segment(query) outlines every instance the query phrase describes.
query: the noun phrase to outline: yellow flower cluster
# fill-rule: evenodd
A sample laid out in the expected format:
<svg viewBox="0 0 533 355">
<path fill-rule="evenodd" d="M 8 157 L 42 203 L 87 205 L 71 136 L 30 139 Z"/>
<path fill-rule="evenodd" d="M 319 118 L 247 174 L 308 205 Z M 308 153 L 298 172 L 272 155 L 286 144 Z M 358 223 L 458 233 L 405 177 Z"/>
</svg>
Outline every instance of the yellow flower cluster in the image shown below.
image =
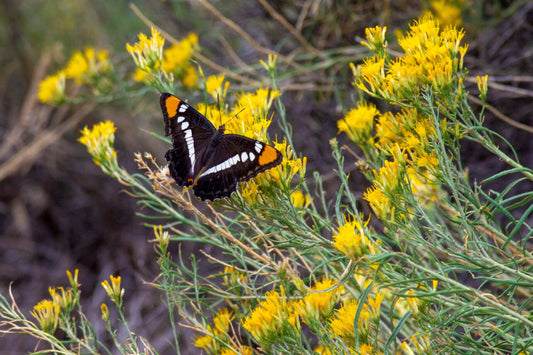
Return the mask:
<svg viewBox="0 0 533 355">
<path fill-rule="evenodd" d="M 321 326 L 321 321 L 330 316 L 333 309 L 337 304 L 340 295 L 343 291 L 343 286 L 337 286 L 335 281 L 324 277 L 324 278 L 308 291 L 308 292 L 301 300 L 296 303 L 296 310 L 301 316 L 304 323 L 311 327 L 311 329 L 318 330 Z"/>
<path fill-rule="evenodd" d="M 118 168 L 118 164 L 116 154 L 114 147 L 114 133 L 116 128 L 111 121 L 105 121 L 94 125 L 92 129 L 84 127 L 82 131 L 82 136 L 77 140 L 86 146 L 88 151 L 92 155 L 94 163 L 101 167 L 104 172 L 110 174 Z"/>
<path fill-rule="evenodd" d="M 339 132 L 345 132 L 353 142 L 359 145 L 373 144 L 373 139 L 372 137 L 375 117 L 379 115 L 379 112 L 374 104 L 368 103 L 362 101 L 359 102 L 357 107 L 349 111 L 345 116 L 345 117 L 337 122 Z"/>
<path fill-rule="evenodd" d="M 60 105 L 66 98 L 65 93 L 66 79 L 73 79 L 77 85 L 87 84 L 91 88 L 96 95 L 102 95 L 108 93 L 112 86 L 112 81 L 111 77 L 112 69 L 108 51 L 102 50 L 96 51 L 91 47 L 87 47 L 84 52 L 78 51 L 74 53 L 65 67 L 54 74 L 46 77 L 40 84 L 38 94 L 39 102 Z"/>
<path fill-rule="evenodd" d="M 403 219 L 407 218 L 406 212 L 410 211 L 409 202 L 406 196 L 411 195 L 415 196 L 420 204 L 428 208 L 432 206 L 431 201 L 435 201 L 444 194 L 437 183 L 432 171 L 436 173 L 439 165 L 439 160 L 433 154 L 420 157 L 413 155 L 416 159 L 411 161 L 401 148 L 399 144 L 391 147 L 392 160 L 386 160 L 381 168 L 373 171 L 374 176 L 373 185 L 365 192 L 364 197 L 369 203 L 375 214 L 384 222 L 389 222 L 399 219 Z"/>
<path fill-rule="evenodd" d="M 31 313 L 37 320 L 41 329 L 49 334 L 53 334 L 60 323 L 60 319 L 62 316 L 67 317 L 79 301 L 79 296 L 78 289 L 79 285 L 77 281 L 78 271 L 76 268 L 74 277 L 70 271 L 67 272 L 71 287 L 67 288 L 59 287 L 57 289 L 50 286 L 49 291 L 51 298 L 40 301 L 37 305 L 35 305 Z"/>
<path fill-rule="evenodd" d="M 194 342 L 195 347 L 201 348 L 207 352 L 205 353 L 220 353 L 222 349 L 220 344 L 224 342 L 229 343 L 229 339 L 230 337 L 228 333 L 231 321 L 236 317 L 233 312 L 226 308 L 221 308 L 213 315 L 213 325 L 206 325 L 206 334 L 202 336 L 198 336 Z M 248 349 L 244 349 L 243 353 L 247 353 Z"/>
<path fill-rule="evenodd" d="M 114 277 L 113 275 L 110 275 L 111 284 L 107 279 L 100 283 L 110 298 L 117 306 L 117 307 L 121 307 L 125 291 L 121 286 L 121 276 Z"/>
<path fill-rule="evenodd" d="M 280 286 L 280 292 L 273 291 L 266 293 L 265 300 L 259 303 L 242 322 L 243 328 L 249 332 L 259 343 L 264 344 L 273 343 L 280 335 L 286 331 L 291 330 L 299 335 L 301 329 L 297 313 L 294 306 L 287 298 L 283 286 Z"/>
<path fill-rule="evenodd" d="M 440 25 L 445 27 L 449 25 L 456 26 L 461 26 L 462 22 L 462 16 L 461 12 L 464 5 L 464 0 L 431 0 L 430 3 L 431 9 L 435 17 L 438 21 Z"/>
<path fill-rule="evenodd" d="M 198 35 L 191 32 L 188 36 L 164 50 L 165 39 L 152 27 L 150 38 L 141 32 L 138 36 L 138 41 L 134 45 L 126 44 L 126 49 L 132 56 L 137 68 L 133 78 L 137 81 L 148 81 L 152 80 L 154 76 L 158 77 L 161 71 L 167 75 L 171 80 L 177 79 L 185 86 L 192 88 L 196 87 L 198 83 L 198 73 L 190 62 L 194 51 L 198 49 Z"/>
<path fill-rule="evenodd" d="M 367 60 L 358 68 L 355 83 L 357 87 L 373 96 L 379 96 L 390 102 L 419 102 L 421 93 L 429 89 L 436 93 L 448 91 L 457 79 L 456 75 L 458 71 L 462 69 L 463 58 L 468 47 L 459 45 L 465 33 L 450 26 L 441 31 L 437 22 L 430 15 L 426 15 L 410 27 L 410 31 L 404 36 L 399 39 L 399 44 L 403 51 L 403 55 L 391 60 L 389 56 L 379 52 Z M 363 43 L 370 48 L 380 47 L 376 40 L 384 40 L 384 36 L 374 35 L 385 31 L 378 27 L 367 33 L 367 42 Z"/>
<path fill-rule="evenodd" d="M 430 93 L 443 97 L 462 86 L 457 74 L 462 72 L 462 59 L 468 47 L 459 45 L 465 33 L 450 26 L 441 31 L 436 21 L 429 15 L 425 15 L 411 26 L 407 34 L 399 39 L 399 45 L 404 51 L 403 55 L 392 60 L 386 50 L 385 29 L 378 27 L 367 29 L 365 45 L 376 53 L 355 70 L 355 86 L 367 93 L 403 107 L 401 111 L 396 113 L 388 112 L 381 114 L 375 106 L 362 101 L 342 119 L 338 123 L 339 130 L 346 133 L 350 139 L 360 146 L 368 159 L 377 167 L 373 172 L 373 186 L 366 191 L 365 197 L 378 217 L 384 221 L 391 222 L 397 217 L 405 218 L 409 209 L 405 193 L 414 195 L 423 206 L 430 207 L 444 192 L 439 188 L 440 162 L 435 147 L 438 140 L 436 129 L 447 125 L 446 121 L 437 121 L 421 103 L 422 93 Z M 478 80 L 481 94 L 486 94 L 486 78 Z M 442 111 L 448 110 L 453 103 L 443 102 Z"/>
<path fill-rule="evenodd" d="M 153 28 L 151 28 L 151 37 L 147 37 L 143 32 L 138 35 L 138 41 L 134 45 L 126 44 L 126 48 L 132 57 L 137 67 L 147 72 L 153 72 L 159 68 L 162 62 L 163 54 L 164 38 Z"/>
<path fill-rule="evenodd" d="M 368 238 L 369 232 L 367 227 L 369 219 L 366 222 L 362 223 L 355 219 L 350 221 L 346 217 L 343 224 L 338 227 L 338 233 L 333 235 L 333 243 L 334 247 L 352 260 L 357 261 L 362 257 L 369 254 L 377 254 L 379 251 L 378 243 L 373 242 Z"/>
<path fill-rule="evenodd" d="M 282 285 L 279 291 L 266 292 L 265 299 L 252 309 L 249 315 L 240 321 L 243 326 L 265 351 L 285 337 L 295 340 L 302 336 L 301 322 L 305 323 L 313 333 L 320 334 L 320 345 L 316 351 L 323 354 L 334 353 L 325 350 L 341 350 L 356 354 L 357 343 L 361 354 L 381 354 L 375 345 L 383 340 L 380 322 L 383 303 L 392 322 L 384 327 L 395 326 L 409 310 L 415 315 L 426 306 L 421 296 L 428 293 L 428 288 L 419 284 L 413 290 L 403 291 L 404 295 L 399 295 L 399 290 L 394 286 L 385 286 L 357 272 L 354 279 L 344 281 L 342 286 L 336 279 L 324 277 L 312 287 L 306 287 L 300 278 L 295 281 L 293 290 L 303 296 L 288 295 Z M 352 287 L 353 285 L 363 294 L 364 289 L 365 298 L 358 298 Z M 430 292 L 435 292 L 438 282 L 434 281 Z"/>
</svg>

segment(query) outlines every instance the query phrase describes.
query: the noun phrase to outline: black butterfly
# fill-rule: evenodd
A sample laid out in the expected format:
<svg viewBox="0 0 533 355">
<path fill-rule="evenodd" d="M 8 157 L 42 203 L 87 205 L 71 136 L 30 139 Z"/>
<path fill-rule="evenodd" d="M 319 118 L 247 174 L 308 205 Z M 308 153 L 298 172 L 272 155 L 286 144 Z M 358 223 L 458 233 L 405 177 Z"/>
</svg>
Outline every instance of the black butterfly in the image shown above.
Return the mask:
<svg viewBox="0 0 533 355">
<path fill-rule="evenodd" d="M 224 125 L 220 126 L 217 130 L 209 120 L 188 104 L 171 94 L 163 92 L 160 97 L 160 101 L 165 123 L 165 135 L 172 135 L 173 148 L 166 153 L 165 157 L 169 163 L 170 174 L 180 186 L 185 187 L 193 185 L 194 194 L 202 200 L 210 200 L 230 196 L 236 189 L 237 183 L 249 180 L 258 174 L 276 166 L 281 163 L 283 158 L 280 152 L 273 147 L 259 141 L 235 134 L 224 134 Z"/>
</svg>

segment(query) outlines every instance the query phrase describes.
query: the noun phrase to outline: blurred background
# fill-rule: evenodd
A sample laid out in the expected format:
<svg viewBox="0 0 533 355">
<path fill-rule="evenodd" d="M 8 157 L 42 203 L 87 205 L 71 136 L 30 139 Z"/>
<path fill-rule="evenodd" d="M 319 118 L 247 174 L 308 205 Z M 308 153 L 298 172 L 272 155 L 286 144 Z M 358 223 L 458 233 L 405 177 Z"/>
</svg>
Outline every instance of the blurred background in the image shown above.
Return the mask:
<svg viewBox="0 0 533 355">
<path fill-rule="evenodd" d="M 167 1 L 3 0 L 0 4 L 0 197 L 0 293 L 7 297 L 9 286 L 21 310 L 30 318 L 29 312 L 38 301 L 48 297 L 48 286 L 67 286 L 66 270 L 79 269 L 83 307 L 99 334 L 105 334 L 104 324 L 100 319 L 100 304 L 108 299 L 100 283 L 112 274 L 122 276 L 129 324 L 138 335 L 145 337 L 162 354 L 176 352 L 167 343 L 171 339 L 168 314 L 158 291 L 148 284 L 158 276 L 158 269 L 152 244 L 153 232 L 144 226 L 137 212 L 144 212 L 116 181 L 103 174 L 77 140 L 83 126 L 110 119 L 118 126 L 115 144 L 120 165 L 132 173 L 138 171 L 133 159 L 133 152 L 151 152 L 162 165 L 167 146 L 148 132 L 163 134 L 163 123 L 157 92 L 143 90 L 93 106 L 84 103 L 56 108 L 39 103 L 36 96 L 39 82 L 65 64 L 73 52 L 89 46 L 109 50 L 111 59 L 117 68 L 134 67 L 124 44 L 136 42 L 139 32 L 149 33 L 149 28 L 130 7 L 133 2 L 145 17 L 176 38 L 185 37 L 190 31 L 198 34 L 202 55 L 222 66 L 237 69 L 266 57 L 223 20 L 230 19 L 261 45 L 288 56 L 302 52 L 301 43 L 284 29 L 274 14 L 282 15 L 316 49 L 323 51 L 342 48 L 344 53 L 360 53 L 365 27 L 387 26 L 389 34 L 406 29 L 408 24 L 427 10 L 438 10 L 431 1 L 381 1 L 343 0 L 255 1 Z M 489 75 L 490 84 L 487 102 L 496 109 L 486 111 L 486 125 L 511 142 L 524 165 L 533 167 L 533 2 L 524 0 L 456 1 L 469 48 L 465 61 L 471 80 L 466 83 L 473 96 L 477 96 L 476 75 Z M 315 170 L 324 175 L 326 190 L 334 192 L 338 189 L 329 142 L 338 133 L 336 124 L 347 108 L 353 107 L 355 94 L 348 62 L 334 61 L 330 65 L 282 82 L 283 99 L 293 131 L 295 149 L 308 157 L 308 178 Z M 463 165 L 469 168 L 471 179 L 478 182 L 506 167 L 479 146 L 464 141 Z M 9 336 L 0 337 L 0 355 L 25 353 L 35 349 L 36 344 L 29 336 Z M 354 192 L 361 197 L 367 186 L 354 164 L 356 158 L 347 153 L 346 159 Z M 199 353 L 192 345 L 192 334 L 184 329 L 182 335 L 182 354 Z M 202 245 L 181 245 L 184 253 L 194 253 Z M 245 89 L 245 84 L 232 81 L 230 89 Z M 213 68 L 203 65 L 206 75 L 218 73 Z M 347 138 L 339 135 L 340 144 L 347 143 Z M 277 132 L 273 122 L 271 136 Z M 480 107 L 473 101 L 472 106 L 479 111 Z"/>
</svg>

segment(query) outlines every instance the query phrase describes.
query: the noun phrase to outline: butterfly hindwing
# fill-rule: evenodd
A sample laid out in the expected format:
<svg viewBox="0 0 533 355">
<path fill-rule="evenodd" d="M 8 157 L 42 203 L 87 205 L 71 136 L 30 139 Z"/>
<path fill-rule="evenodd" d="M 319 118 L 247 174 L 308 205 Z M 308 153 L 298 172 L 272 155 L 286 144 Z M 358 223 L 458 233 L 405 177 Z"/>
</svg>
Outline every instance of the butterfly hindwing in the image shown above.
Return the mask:
<svg viewBox="0 0 533 355">
<path fill-rule="evenodd" d="M 168 93 L 162 93 L 160 99 L 161 107 L 164 115 L 166 135 L 172 135 L 173 148 L 168 151 L 165 156 L 169 164 L 170 174 L 181 187 L 194 184 L 193 190 L 196 196 L 203 200 L 211 200 L 228 196 L 236 190 L 237 183 L 249 180 L 258 174 L 278 165 L 282 160 L 282 154 L 273 147 L 259 141 L 239 135 L 231 134 L 224 134 L 224 125 L 217 130 L 208 119 L 192 107 L 178 98 Z"/>
<path fill-rule="evenodd" d="M 247 181 L 259 174 L 279 164 L 282 160 L 282 156 L 280 152 L 271 146 L 250 138 L 238 135 L 229 134 L 224 136 L 217 149 L 205 166 L 204 170 L 200 172 L 197 183 L 194 187 L 195 194 L 202 199 L 207 199 L 211 200 L 215 198 L 228 196 L 236 189 L 237 183 Z"/>
</svg>

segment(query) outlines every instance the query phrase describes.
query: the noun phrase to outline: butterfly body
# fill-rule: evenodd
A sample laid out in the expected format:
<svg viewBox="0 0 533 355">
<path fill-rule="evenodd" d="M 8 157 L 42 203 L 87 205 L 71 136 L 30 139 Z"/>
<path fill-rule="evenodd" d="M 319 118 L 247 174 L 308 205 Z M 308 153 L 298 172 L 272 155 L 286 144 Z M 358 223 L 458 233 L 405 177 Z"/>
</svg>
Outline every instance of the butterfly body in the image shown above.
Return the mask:
<svg viewBox="0 0 533 355">
<path fill-rule="evenodd" d="M 165 157 L 169 163 L 169 172 L 179 186 L 186 187 L 192 186 L 195 195 L 203 200 L 210 200 L 230 196 L 236 189 L 237 183 L 249 180 L 258 174 L 278 165 L 282 160 L 282 154 L 273 147 L 259 141 L 240 135 L 224 133 L 225 129 L 224 125 L 220 126 L 217 130 L 210 121 L 191 106 L 171 94 L 163 93 L 160 98 L 161 106 L 165 122 L 165 135 L 172 135 L 173 148 L 166 153 Z"/>
</svg>

